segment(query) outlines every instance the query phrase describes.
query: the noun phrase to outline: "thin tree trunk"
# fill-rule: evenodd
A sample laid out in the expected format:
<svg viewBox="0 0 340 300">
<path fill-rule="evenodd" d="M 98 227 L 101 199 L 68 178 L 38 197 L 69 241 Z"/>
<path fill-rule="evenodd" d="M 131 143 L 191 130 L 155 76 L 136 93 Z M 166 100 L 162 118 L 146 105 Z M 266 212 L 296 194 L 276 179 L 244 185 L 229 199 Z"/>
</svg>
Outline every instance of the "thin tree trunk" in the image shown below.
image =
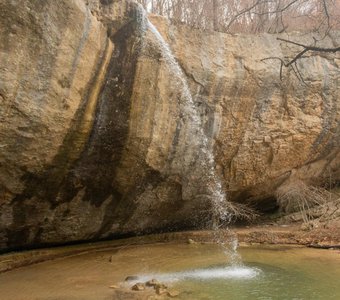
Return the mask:
<svg viewBox="0 0 340 300">
<path fill-rule="evenodd" d="M 219 13 L 218 8 L 219 10 L 219 5 L 218 0 L 213 0 L 212 5 L 213 3 L 213 29 L 216 31 L 220 30 L 219 29 L 219 20 L 218 15 Z"/>
</svg>

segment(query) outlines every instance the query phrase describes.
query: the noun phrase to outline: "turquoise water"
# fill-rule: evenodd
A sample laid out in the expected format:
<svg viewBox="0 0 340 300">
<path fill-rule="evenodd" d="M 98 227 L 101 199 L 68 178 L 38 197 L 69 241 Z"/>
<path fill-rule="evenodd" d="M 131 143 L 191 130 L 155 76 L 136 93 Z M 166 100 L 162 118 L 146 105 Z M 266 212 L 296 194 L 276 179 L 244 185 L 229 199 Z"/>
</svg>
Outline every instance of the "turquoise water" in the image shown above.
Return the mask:
<svg viewBox="0 0 340 300">
<path fill-rule="evenodd" d="M 337 273 L 335 278 L 323 278 L 324 272 L 318 274 L 317 271 L 313 274 L 301 269 L 292 270 L 288 268 L 282 268 L 264 264 L 254 263 L 247 263 L 247 266 L 261 270 L 255 277 L 249 278 L 240 278 L 236 277 L 232 278 L 187 279 L 177 283 L 177 288 L 187 292 L 182 295 L 181 299 L 212 299 L 216 300 L 221 299 L 267 299 L 296 299 L 340 299 L 340 278 Z M 214 267 L 210 269 L 214 273 Z"/>
<path fill-rule="evenodd" d="M 284 300 L 292 299 L 296 300 L 309 299 L 340 299 L 340 251 L 319 250 L 297 247 L 263 246 L 252 246 L 238 249 L 243 261 L 241 265 L 231 266 L 226 262 L 210 265 L 208 261 L 206 266 L 198 268 L 187 269 L 175 272 L 144 275 L 141 279 L 148 280 L 152 277 L 171 284 L 173 288 L 183 292 L 179 298 L 196 300 L 203 299 L 219 300 L 230 299 L 256 299 L 267 300 L 271 299 Z M 218 248 L 203 249 L 207 246 L 195 246 L 198 248 L 202 247 L 202 257 L 219 257 L 223 260 L 220 256 Z"/>
<path fill-rule="evenodd" d="M 137 281 L 143 282 L 153 277 L 167 284 L 169 288 L 177 290 L 181 294 L 175 299 L 188 300 L 202 300 L 259 299 L 263 300 L 300 299 L 340 299 L 340 252 L 333 250 L 323 250 L 295 247 L 269 246 L 252 246 L 240 247 L 239 252 L 242 258 L 243 264 L 236 266 L 231 266 L 219 246 L 210 244 L 157 244 L 153 245 L 131 246 L 122 248 L 88 253 L 38 264 L 14 270 L 0 275 L 0 300 L 8 300 L 55 299 L 72 300 L 116 299 L 110 285 L 116 285 L 121 286 L 129 290 L 134 282 L 125 283 L 124 279 L 130 275 L 140 276 Z M 135 292 L 134 299 L 138 299 L 139 292 Z"/>
</svg>

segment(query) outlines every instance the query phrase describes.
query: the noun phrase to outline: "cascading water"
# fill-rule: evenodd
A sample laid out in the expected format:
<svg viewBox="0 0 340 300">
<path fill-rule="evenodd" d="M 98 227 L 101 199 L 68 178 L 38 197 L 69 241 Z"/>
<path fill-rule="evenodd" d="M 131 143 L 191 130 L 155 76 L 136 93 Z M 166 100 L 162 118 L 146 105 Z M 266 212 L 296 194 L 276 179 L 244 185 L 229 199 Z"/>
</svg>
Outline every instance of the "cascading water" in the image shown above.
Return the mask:
<svg viewBox="0 0 340 300">
<path fill-rule="evenodd" d="M 212 219 L 211 224 L 216 242 L 222 246 L 223 250 L 228 256 L 231 261 L 231 264 L 236 265 L 240 264 L 240 259 L 237 253 L 237 236 L 228 231 L 229 238 L 226 240 L 224 233 L 221 229 L 222 225 L 230 223 L 231 215 L 227 208 L 228 206 L 226 195 L 223 190 L 221 181 L 216 173 L 215 166 L 215 160 L 213 152 L 213 145 L 209 141 L 203 129 L 203 121 L 199 116 L 184 73 L 174 56 L 168 44 L 154 25 L 146 18 L 146 29 L 151 31 L 155 38 L 162 56 L 171 72 L 174 76 L 173 79 L 181 92 L 180 103 L 179 103 L 182 115 L 182 120 L 185 125 L 181 129 L 182 139 L 194 147 L 196 154 L 186 149 L 177 154 L 180 165 L 183 159 L 192 163 L 182 164 L 183 174 L 189 174 L 190 178 L 197 178 L 194 173 L 198 172 L 203 175 L 196 184 L 202 186 L 204 183 L 205 197 L 210 199 L 212 207 Z M 199 159 L 195 161 L 195 154 Z M 177 163 L 174 159 L 173 165 Z M 188 184 L 195 184 L 192 182 Z"/>
</svg>

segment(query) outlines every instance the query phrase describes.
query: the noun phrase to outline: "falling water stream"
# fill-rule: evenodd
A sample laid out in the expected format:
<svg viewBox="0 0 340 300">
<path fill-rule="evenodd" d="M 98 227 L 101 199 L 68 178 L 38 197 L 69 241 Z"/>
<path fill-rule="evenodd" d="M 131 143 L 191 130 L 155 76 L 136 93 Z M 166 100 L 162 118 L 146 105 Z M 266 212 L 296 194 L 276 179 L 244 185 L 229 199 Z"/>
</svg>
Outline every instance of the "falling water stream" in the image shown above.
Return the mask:
<svg viewBox="0 0 340 300">
<path fill-rule="evenodd" d="M 237 244 L 238 246 L 237 236 L 229 230 L 227 236 L 224 230 L 220 230 L 222 226 L 226 226 L 230 221 L 231 215 L 227 208 L 227 200 L 226 195 L 223 189 L 221 181 L 215 169 L 215 160 L 212 142 L 209 142 L 207 136 L 204 132 L 204 125 L 202 119 L 200 118 L 192 96 L 190 90 L 186 77 L 181 67 L 172 53 L 169 45 L 162 36 L 155 26 L 147 19 L 147 27 L 152 33 L 156 39 L 162 56 L 173 75 L 181 91 L 181 98 L 180 107 L 184 121 L 187 125 L 185 129 L 184 138 L 186 141 L 190 141 L 190 144 L 195 146 L 199 159 L 196 161 L 197 167 L 190 170 L 184 170 L 185 175 L 191 172 L 203 172 L 203 176 L 199 180 L 205 184 L 206 196 L 211 202 L 212 208 L 212 220 L 210 225 L 213 232 L 215 241 L 222 247 L 232 265 L 240 265 L 241 261 L 237 251 Z M 194 160 L 194 153 L 187 152 L 178 154 L 179 158 L 184 157 Z M 193 178 L 198 176 L 189 176 Z"/>
</svg>

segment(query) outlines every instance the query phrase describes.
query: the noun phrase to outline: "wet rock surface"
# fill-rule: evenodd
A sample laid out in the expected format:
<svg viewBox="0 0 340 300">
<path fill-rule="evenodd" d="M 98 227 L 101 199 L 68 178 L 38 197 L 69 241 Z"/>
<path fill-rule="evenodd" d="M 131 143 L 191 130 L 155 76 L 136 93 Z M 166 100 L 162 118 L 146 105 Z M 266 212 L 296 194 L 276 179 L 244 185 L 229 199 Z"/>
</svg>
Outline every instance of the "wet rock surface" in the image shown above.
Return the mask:
<svg viewBox="0 0 340 300">
<path fill-rule="evenodd" d="M 154 291 L 155 295 L 161 296 L 164 296 L 160 299 L 165 299 L 169 297 L 171 298 L 175 298 L 179 296 L 180 292 L 176 290 L 172 289 L 168 289 L 167 285 L 161 282 L 160 282 L 156 279 L 152 279 L 144 283 L 138 283 L 134 284 L 131 288 L 132 289 L 130 290 L 142 292 L 140 291 L 146 291 L 149 295 L 151 289 Z M 152 295 L 150 299 L 154 298 Z M 156 296 L 155 299 L 160 298 Z"/>
<path fill-rule="evenodd" d="M 203 170 L 199 170 L 202 141 L 187 138 L 193 130 L 190 118 L 183 115 L 183 96 L 156 37 L 146 26 L 146 17 L 138 6 L 128 1 L 26 1 L 1 1 L 0 9 L 0 101 L 0 249 L 4 250 L 105 238 L 130 234 L 175 230 L 202 226 L 209 218 L 210 201 L 206 194 Z M 173 24 L 162 18 L 149 17 L 164 38 L 184 73 L 209 147 L 214 149 L 217 175 L 222 178 L 230 200 L 253 203 L 263 210 L 277 204 L 276 191 L 297 180 L 318 185 L 332 180 L 332 184 L 339 182 L 340 159 L 339 58 L 310 55 L 300 62 L 300 69 L 308 85 L 301 83 L 287 69 L 281 82 L 278 73 L 280 68 L 273 63 L 264 63 L 261 59 L 278 55 L 287 56 L 293 51 L 270 35 L 250 36 L 245 35 L 233 36 L 212 32 L 204 32 Z M 308 45 L 308 36 L 303 38 Z"/>
<path fill-rule="evenodd" d="M 144 291 L 146 287 L 145 288 L 145 284 L 141 283 L 136 283 L 136 284 L 132 286 L 131 290 L 136 291 Z"/>
</svg>

